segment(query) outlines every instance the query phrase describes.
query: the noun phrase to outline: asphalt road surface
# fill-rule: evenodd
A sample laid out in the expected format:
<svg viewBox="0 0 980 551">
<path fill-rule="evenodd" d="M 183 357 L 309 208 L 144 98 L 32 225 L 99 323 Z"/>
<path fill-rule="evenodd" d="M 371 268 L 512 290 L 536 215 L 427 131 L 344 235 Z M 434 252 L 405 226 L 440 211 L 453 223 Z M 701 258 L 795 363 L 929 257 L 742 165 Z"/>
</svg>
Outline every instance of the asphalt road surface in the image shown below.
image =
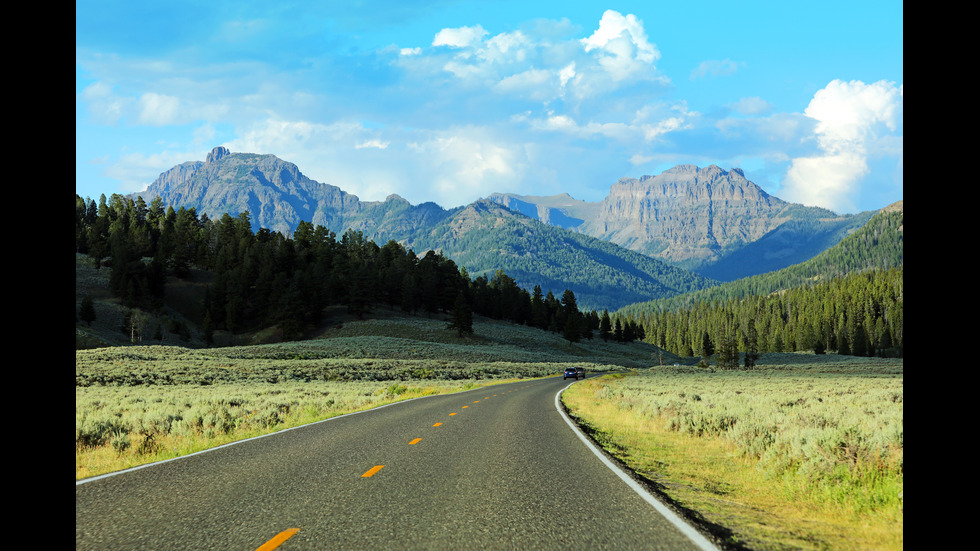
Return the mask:
<svg viewBox="0 0 980 551">
<path fill-rule="evenodd" d="M 669 515 L 596 454 L 558 408 L 556 395 L 572 381 L 548 378 L 418 399 L 317 423 L 151 466 L 76 483 L 76 549 L 284 550 L 471 549 L 711 549 L 711 544 L 690 528 L 668 520 Z"/>
</svg>

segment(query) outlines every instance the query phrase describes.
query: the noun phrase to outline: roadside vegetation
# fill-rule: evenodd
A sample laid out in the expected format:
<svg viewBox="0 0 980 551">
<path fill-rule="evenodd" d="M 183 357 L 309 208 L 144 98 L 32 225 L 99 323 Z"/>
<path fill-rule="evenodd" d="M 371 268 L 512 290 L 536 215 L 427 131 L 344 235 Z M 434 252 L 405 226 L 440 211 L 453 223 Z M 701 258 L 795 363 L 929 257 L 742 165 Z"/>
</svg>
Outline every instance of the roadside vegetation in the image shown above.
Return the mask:
<svg viewBox="0 0 980 551">
<path fill-rule="evenodd" d="M 224 444 L 406 399 L 473 388 L 481 385 L 473 380 L 457 381 L 398 382 L 384 381 L 325 381 L 303 382 L 294 380 L 280 383 L 259 382 L 169 386 L 100 386 L 76 388 L 76 480 L 192 453 Z"/>
<path fill-rule="evenodd" d="M 562 395 L 565 406 L 605 449 L 640 475 L 671 502 L 701 519 L 737 549 L 903 549 L 903 360 L 808 354 L 763 354 L 754 369 L 735 370 L 694 367 L 656 367 L 625 375 L 609 375 L 575 384 Z"/>
<path fill-rule="evenodd" d="M 648 366 L 656 349 L 649 344 L 594 341 L 575 345 L 554 333 L 478 317 L 474 320 L 475 334 L 460 336 L 443 318 L 411 316 L 391 311 L 385 318 L 349 322 L 323 330 L 312 340 L 285 343 L 200 349 L 166 346 L 111 347 L 76 351 L 76 479 L 184 455 L 215 446 L 409 398 L 464 390 L 507 381 L 557 375 L 568 365 L 585 366 L 591 373 Z"/>
</svg>

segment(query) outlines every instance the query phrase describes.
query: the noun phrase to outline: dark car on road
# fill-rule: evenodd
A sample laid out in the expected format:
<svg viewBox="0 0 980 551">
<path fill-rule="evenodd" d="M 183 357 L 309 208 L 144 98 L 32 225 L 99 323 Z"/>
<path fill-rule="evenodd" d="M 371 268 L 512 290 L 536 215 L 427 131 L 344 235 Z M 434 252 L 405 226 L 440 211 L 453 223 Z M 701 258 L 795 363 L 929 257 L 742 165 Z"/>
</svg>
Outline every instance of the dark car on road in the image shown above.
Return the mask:
<svg viewBox="0 0 980 551">
<path fill-rule="evenodd" d="M 576 379 L 580 376 L 584 378 L 585 376 L 583 368 L 578 368 L 570 367 L 565 369 L 563 376 L 563 379 L 568 379 L 566 378 L 572 377 Z"/>
</svg>

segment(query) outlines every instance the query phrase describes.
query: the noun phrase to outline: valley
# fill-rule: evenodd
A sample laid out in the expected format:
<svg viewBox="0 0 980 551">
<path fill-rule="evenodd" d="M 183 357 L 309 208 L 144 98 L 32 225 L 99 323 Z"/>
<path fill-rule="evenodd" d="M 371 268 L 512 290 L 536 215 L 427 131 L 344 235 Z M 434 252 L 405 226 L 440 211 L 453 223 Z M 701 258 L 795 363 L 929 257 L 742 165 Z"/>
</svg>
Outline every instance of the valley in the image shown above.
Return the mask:
<svg viewBox="0 0 980 551">
<path fill-rule="evenodd" d="M 835 243 L 783 269 L 723 282 L 584 233 L 587 219 L 600 209 L 568 198 L 525 198 L 507 208 L 498 196 L 449 211 L 432 204 L 413 206 L 396 196 L 372 205 L 332 189 L 335 210 L 319 209 L 321 222 L 342 219 L 351 225 L 342 233 L 301 220 L 285 233 L 256 225 L 253 213 L 268 213 L 259 197 L 273 187 L 294 182 L 292 204 L 300 206 L 298 173 L 272 157 L 216 151 L 207 162 L 177 169 L 159 181 L 207 196 L 235 187 L 253 190 L 240 197 L 242 212 L 210 215 L 201 209 L 117 196 L 97 202 L 76 196 L 76 481 L 80 485 L 126 468 L 175 460 L 259 436 L 278 443 L 287 430 L 414 399 L 458 396 L 522 382 L 538 382 L 552 393 L 565 366 L 585 366 L 589 379 L 573 383 L 562 399 L 563 406 L 604 450 L 721 549 L 840 546 L 845 540 L 880 549 L 902 549 L 903 481 L 903 204 L 891 205 L 851 230 L 837 218 Z M 798 242 L 788 225 L 813 235 L 819 218 L 805 217 L 784 223 L 755 241 Z M 229 180 L 207 193 L 194 178 L 211 163 L 210 183 Z M 295 539 L 326 537 L 335 529 L 325 524 Z M 776 254 L 748 246 L 728 257 Z M 761 420 L 748 413 L 764 403 L 775 407 Z M 866 426 L 869 410 L 888 430 Z M 368 235 L 402 235 L 376 244 Z M 544 394 L 520 407 L 539 408 Z M 498 415 L 512 420 L 516 410 L 500 409 Z M 250 173 L 258 183 L 243 185 L 241 178 Z"/>
</svg>

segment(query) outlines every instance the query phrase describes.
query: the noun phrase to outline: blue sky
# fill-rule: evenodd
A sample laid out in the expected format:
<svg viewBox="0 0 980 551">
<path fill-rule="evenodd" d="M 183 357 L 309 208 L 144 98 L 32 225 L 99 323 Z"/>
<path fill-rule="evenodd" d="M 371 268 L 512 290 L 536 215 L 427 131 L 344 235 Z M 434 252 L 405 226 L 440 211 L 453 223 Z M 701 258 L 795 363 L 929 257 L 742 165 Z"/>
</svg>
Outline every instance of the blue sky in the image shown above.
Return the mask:
<svg viewBox="0 0 980 551">
<path fill-rule="evenodd" d="M 364 200 L 381 200 L 394 192 L 415 204 L 431 200 L 449 209 L 499 191 L 543 196 L 566 192 L 578 199 L 600 201 L 619 178 L 658 174 L 680 163 L 743 169 L 748 178 L 779 198 L 845 213 L 880 208 L 903 197 L 903 3 L 873 0 L 808 2 L 756 1 L 411 1 L 285 2 L 87 1 L 76 1 L 76 194 L 90 198 L 145 189 L 162 172 L 185 161 L 201 160 L 219 144 L 234 152 L 269 153 L 296 164 L 310 178 L 342 188 Z"/>
</svg>

